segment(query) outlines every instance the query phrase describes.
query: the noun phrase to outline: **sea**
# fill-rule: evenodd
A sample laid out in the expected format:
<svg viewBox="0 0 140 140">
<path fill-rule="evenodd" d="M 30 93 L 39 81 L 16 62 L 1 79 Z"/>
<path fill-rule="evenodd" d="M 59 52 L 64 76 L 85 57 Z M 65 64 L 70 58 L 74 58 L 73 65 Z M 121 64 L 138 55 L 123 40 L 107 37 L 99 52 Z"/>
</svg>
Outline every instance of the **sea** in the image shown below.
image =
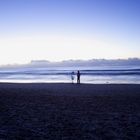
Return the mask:
<svg viewBox="0 0 140 140">
<path fill-rule="evenodd" d="M 74 73 L 74 82 L 75 84 L 77 79 L 76 75 L 78 70 L 80 71 L 81 75 L 81 83 L 101 84 L 105 84 L 103 83 L 110 84 L 140 84 L 140 66 L 95 66 L 89 67 L 85 66 L 80 66 L 78 67 L 41 67 L 43 68 L 35 67 L 27 67 L 21 68 L 17 67 L 11 68 L 0 68 L 0 82 L 17 83 L 72 83 L 71 75 L 73 71 Z"/>
</svg>

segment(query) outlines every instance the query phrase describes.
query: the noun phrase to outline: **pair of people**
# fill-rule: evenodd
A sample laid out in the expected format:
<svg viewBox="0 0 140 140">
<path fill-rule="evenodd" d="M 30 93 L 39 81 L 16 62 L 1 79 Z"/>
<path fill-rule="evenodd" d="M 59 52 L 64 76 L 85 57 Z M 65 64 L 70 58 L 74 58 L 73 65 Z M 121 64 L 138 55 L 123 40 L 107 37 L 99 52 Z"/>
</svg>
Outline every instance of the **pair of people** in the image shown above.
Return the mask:
<svg viewBox="0 0 140 140">
<path fill-rule="evenodd" d="M 79 69 L 77 72 L 77 83 L 80 84 L 80 74 L 81 76 Z M 71 73 L 71 79 L 73 84 L 74 78 L 74 72 Z"/>
</svg>

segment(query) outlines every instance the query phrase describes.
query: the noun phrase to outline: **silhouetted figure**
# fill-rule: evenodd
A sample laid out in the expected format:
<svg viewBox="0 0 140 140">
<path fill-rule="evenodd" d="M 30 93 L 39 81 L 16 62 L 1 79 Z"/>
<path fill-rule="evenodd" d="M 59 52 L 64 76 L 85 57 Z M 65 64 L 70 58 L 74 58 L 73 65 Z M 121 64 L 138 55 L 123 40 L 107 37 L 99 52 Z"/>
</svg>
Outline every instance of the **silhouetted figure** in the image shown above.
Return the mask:
<svg viewBox="0 0 140 140">
<path fill-rule="evenodd" d="M 78 69 L 77 74 L 77 84 L 80 84 L 80 71 Z"/>
<path fill-rule="evenodd" d="M 74 80 L 74 71 L 73 73 L 72 71 L 71 76 L 72 83 L 75 83 L 73 82 Z"/>
</svg>

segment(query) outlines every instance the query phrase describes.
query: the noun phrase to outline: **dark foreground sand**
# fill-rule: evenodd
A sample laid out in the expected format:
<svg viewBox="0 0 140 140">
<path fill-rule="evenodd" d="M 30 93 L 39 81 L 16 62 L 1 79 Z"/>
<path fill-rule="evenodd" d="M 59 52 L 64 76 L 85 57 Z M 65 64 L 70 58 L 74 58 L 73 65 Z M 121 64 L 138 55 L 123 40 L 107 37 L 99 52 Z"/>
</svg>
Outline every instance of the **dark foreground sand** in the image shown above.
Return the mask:
<svg viewBox="0 0 140 140">
<path fill-rule="evenodd" d="M 113 84 L 96 85 L 80 84 L 82 85 L 64 84 L 7 84 L 1 83 L 0 86 L 0 140 L 20 140 L 24 139 L 43 140 L 94 140 L 108 140 L 112 139 L 121 140 L 130 140 L 128 139 L 136 140 L 140 140 L 140 85 L 111 85 Z"/>
</svg>

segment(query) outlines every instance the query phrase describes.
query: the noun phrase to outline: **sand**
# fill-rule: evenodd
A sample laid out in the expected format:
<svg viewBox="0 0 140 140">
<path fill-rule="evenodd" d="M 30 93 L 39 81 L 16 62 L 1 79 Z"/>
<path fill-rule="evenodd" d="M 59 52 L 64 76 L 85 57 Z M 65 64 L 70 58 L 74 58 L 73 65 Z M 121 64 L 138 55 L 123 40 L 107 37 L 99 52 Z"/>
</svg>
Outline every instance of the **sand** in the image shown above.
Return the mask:
<svg viewBox="0 0 140 140">
<path fill-rule="evenodd" d="M 112 139 L 121 140 L 129 139 L 136 140 L 140 139 L 140 85 L 132 84 L 92 84 L 62 84 L 64 83 L 57 84 L 55 83 L 51 84 L 47 83 L 27 84 L 20 84 L 0 83 L 0 140 L 20 140 L 24 139 L 28 140 L 32 139 L 51 140 L 108 140 Z"/>
</svg>

